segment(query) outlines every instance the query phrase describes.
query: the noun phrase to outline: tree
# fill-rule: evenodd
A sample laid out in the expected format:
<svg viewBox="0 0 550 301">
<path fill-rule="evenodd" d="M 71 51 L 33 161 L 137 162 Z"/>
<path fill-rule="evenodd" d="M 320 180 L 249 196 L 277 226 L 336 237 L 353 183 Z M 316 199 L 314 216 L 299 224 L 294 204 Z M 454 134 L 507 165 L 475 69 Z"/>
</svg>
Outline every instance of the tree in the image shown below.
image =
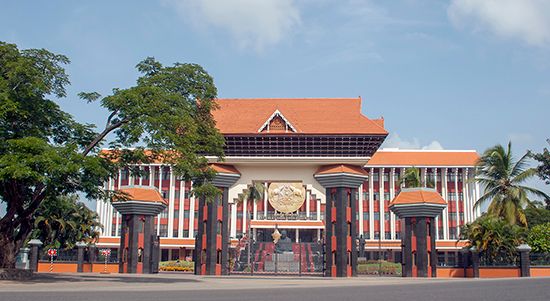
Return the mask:
<svg viewBox="0 0 550 301">
<path fill-rule="evenodd" d="M 541 202 L 535 201 L 524 209 L 529 228 L 533 228 L 535 226 L 542 224 L 550 223 L 550 211 L 547 207 L 546 209 Z"/>
<path fill-rule="evenodd" d="M 44 248 L 57 248 L 72 249 L 79 242 L 93 243 L 99 238 L 99 229 L 103 226 L 98 222 L 98 214 L 86 207 L 84 203 L 78 201 L 78 195 L 71 195 L 69 196 L 61 196 L 54 198 L 45 200 L 40 206 L 35 214 L 36 216 L 34 228 L 29 238 L 39 238 L 44 244 Z"/>
<path fill-rule="evenodd" d="M 0 200 L 6 203 L 7 212 L 0 220 L 0 268 L 14 268 L 16 254 L 32 231 L 36 218 L 36 211 L 45 200 L 50 200 L 62 195 L 84 192 L 87 198 L 100 199 L 110 199 L 113 193 L 99 188 L 120 167 L 159 160 L 174 167 L 175 174 L 185 179 L 195 179 L 194 193 L 211 199 L 220 191 L 207 181 L 215 174 L 208 166 L 206 154 L 221 158 L 223 154 L 223 138 L 217 130 L 211 112 L 215 107 L 216 89 L 212 79 L 201 66 L 194 64 L 175 64 L 166 68 L 152 58 L 147 58 L 136 66 L 142 74 L 135 86 L 125 89 L 114 89 L 112 95 L 102 98 L 96 93 L 80 93 L 81 98 L 91 101 L 101 100 L 101 105 L 109 111 L 105 128 L 97 134 L 94 125 L 78 123 L 48 97 L 64 97 L 69 80 L 62 65 L 69 64 L 69 58 L 41 49 L 19 50 L 16 45 L 0 42 Z M 115 135 L 109 152 L 99 152 L 105 139 L 111 132 Z M 135 168 L 131 168 L 131 172 L 140 172 Z"/>
<path fill-rule="evenodd" d="M 461 227 L 461 239 L 469 240 L 471 246 L 475 246 L 483 256 L 484 260 L 490 264 L 503 258 L 506 259 L 514 258 L 517 253 L 516 247 L 525 241 L 525 228 L 509 223 L 502 218 L 484 214 L 477 219 L 473 223 L 465 225 Z"/>
<path fill-rule="evenodd" d="M 423 187 L 427 187 L 431 188 L 435 187 L 434 182 L 433 184 L 433 179 L 428 179 L 424 182 L 421 176 L 420 169 L 416 167 L 410 167 L 412 168 L 407 168 L 404 173 L 401 177 L 400 182 L 407 188 Z"/>
<path fill-rule="evenodd" d="M 546 148 L 545 147 L 542 153 L 533 153 L 531 154 L 534 159 L 539 162 L 539 166 L 537 166 L 537 172 L 540 178 L 545 181 L 546 184 L 550 185 L 550 151 Z M 548 205 L 550 210 L 550 202 L 547 202 L 547 207 Z M 550 145 L 550 139 L 547 139 L 547 141 Z"/>
<path fill-rule="evenodd" d="M 550 196 L 539 190 L 521 184 L 536 175 L 536 169 L 527 167 L 528 152 L 517 161 L 514 160 L 511 149 L 511 141 L 506 149 L 501 145 L 494 146 L 485 151 L 479 160 L 476 171 L 476 181 L 480 183 L 483 187 L 485 192 L 475 203 L 475 208 L 489 200 L 488 214 L 497 217 L 501 217 L 511 224 L 518 224 L 526 226 L 527 222 L 525 214 L 523 210 L 530 202 L 527 194 L 531 194 L 550 200 Z"/>
<path fill-rule="evenodd" d="M 550 253 L 550 221 L 549 223 L 541 224 L 533 227 L 529 232 L 527 241 L 532 250 L 533 253 Z"/>
</svg>

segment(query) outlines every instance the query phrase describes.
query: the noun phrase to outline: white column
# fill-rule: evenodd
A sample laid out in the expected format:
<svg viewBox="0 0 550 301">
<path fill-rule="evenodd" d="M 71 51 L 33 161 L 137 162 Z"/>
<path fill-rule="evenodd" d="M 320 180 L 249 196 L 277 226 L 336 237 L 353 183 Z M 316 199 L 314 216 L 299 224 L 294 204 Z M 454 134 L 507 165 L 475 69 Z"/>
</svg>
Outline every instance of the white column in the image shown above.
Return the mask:
<svg viewBox="0 0 550 301">
<path fill-rule="evenodd" d="M 477 181 L 475 184 L 475 196 L 476 196 L 475 200 L 477 201 L 480 197 L 481 196 L 480 185 Z M 476 213 L 476 218 L 480 216 L 481 216 L 481 206 L 478 206 L 475 211 Z"/>
<path fill-rule="evenodd" d="M 317 212 L 316 220 L 319 221 L 321 220 L 321 200 L 319 199 L 317 199 L 316 208 L 316 214 Z M 326 224 L 326 221 L 325 222 Z"/>
<path fill-rule="evenodd" d="M 425 167 L 420 169 L 420 179 L 422 179 L 422 186 L 424 187 L 428 186 L 426 184 L 426 169 Z"/>
<path fill-rule="evenodd" d="M 264 184 L 264 195 L 263 199 L 264 205 L 264 219 L 266 219 L 268 210 L 268 184 L 266 181 Z"/>
<path fill-rule="evenodd" d="M 456 232 L 457 238 L 460 234 L 460 223 L 459 200 L 458 193 L 458 168 L 455 168 L 454 171 L 455 175 L 454 179 L 455 193 L 456 215 Z"/>
<path fill-rule="evenodd" d="M 179 206 L 178 227 L 178 238 L 183 238 L 183 227 L 184 223 L 185 199 L 185 181 L 181 180 L 180 179 L 179 202 Z"/>
<path fill-rule="evenodd" d="M 394 199 L 395 195 L 395 168 L 391 168 L 390 173 L 390 178 L 389 176 L 390 184 L 389 189 L 390 197 L 390 201 Z M 395 217 L 394 213 L 390 211 L 390 222 L 391 240 L 395 239 L 396 232 Z"/>
<path fill-rule="evenodd" d="M 438 240 L 440 239 L 439 234 L 439 216 L 436 216 L 435 219 L 436 229 L 435 233 L 436 237 L 436 240 Z M 434 177 L 434 188 L 437 192 L 437 168 L 433 168 L 432 166 L 432 169 Z"/>
<path fill-rule="evenodd" d="M 190 196 L 190 200 L 189 219 L 189 238 L 194 238 L 194 227 L 195 207 L 195 197 L 192 193 Z M 193 187 L 193 183 L 191 180 L 191 187 Z"/>
<path fill-rule="evenodd" d="M 236 237 L 237 223 L 237 205 L 234 203 L 232 203 L 231 206 L 231 220 L 230 233 L 230 237 L 234 238 Z"/>
<path fill-rule="evenodd" d="M 295 230 L 295 242 L 298 243 L 299 241 L 299 230 L 297 227 Z"/>
<path fill-rule="evenodd" d="M 442 168 L 441 181 L 442 179 L 442 195 L 443 199 L 447 201 L 448 197 L 447 176 L 447 168 Z M 449 233 L 448 212 L 448 205 L 443 211 L 443 220 L 444 240 L 448 240 L 449 238 Z"/>
<path fill-rule="evenodd" d="M 143 166 L 140 166 L 139 168 L 140 172 L 139 179 L 139 186 L 143 186 L 143 174 L 141 173 L 144 169 Z"/>
<path fill-rule="evenodd" d="M 258 219 L 257 214 L 257 203 L 255 200 L 253 203 L 253 219 L 256 220 Z"/>
<path fill-rule="evenodd" d="M 358 189 L 358 213 L 359 211 L 358 218 L 359 225 L 358 229 L 359 235 L 362 235 L 364 231 L 363 222 L 363 184 L 361 184 Z"/>
<path fill-rule="evenodd" d="M 310 192 L 311 191 L 307 190 L 307 186 L 306 188 L 306 218 L 309 219 L 310 213 Z"/>
<path fill-rule="evenodd" d="M 464 219 L 465 217 L 464 223 L 466 224 L 470 222 L 470 208 L 469 191 L 469 187 L 468 168 L 464 168 L 463 170 L 463 174 L 462 181 L 463 185 L 462 189 L 463 195 Z"/>
<path fill-rule="evenodd" d="M 162 166 L 163 165 L 159 166 L 159 178 L 158 187 L 159 191 L 161 194 L 162 196 L 162 178 L 163 170 Z M 157 218 L 157 236 L 161 235 L 160 234 L 160 226 L 161 214 L 159 214 Z"/>
<path fill-rule="evenodd" d="M 120 213 L 117 211 L 115 215 L 115 236 L 119 236 L 120 234 L 120 225 L 119 225 L 121 217 Z M 109 183 L 110 186 L 109 189 L 114 190 L 114 182 L 112 178 L 110 178 Z M 112 203 L 110 206 L 112 207 Z"/>
<path fill-rule="evenodd" d="M 380 237 L 381 239 L 385 239 L 385 219 L 384 200 L 385 202 L 384 193 L 384 168 L 380 168 L 379 171 L 379 193 L 380 197 L 379 204 L 379 213 Z"/>
<path fill-rule="evenodd" d="M 96 211 L 99 217 L 99 220 L 100 224 L 105 225 L 103 213 L 103 208 L 105 204 L 106 203 L 102 200 L 97 200 L 96 203 Z M 98 229 L 100 234 L 100 236 L 105 236 L 104 233 L 104 231 L 105 227 Z M 104 184 L 104 187 L 107 191 L 109 188 L 109 182 L 108 182 Z"/>
<path fill-rule="evenodd" d="M 247 214 L 248 199 L 247 201 L 246 197 L 243 202 L 243 212 L 242 225 L 243 223 L 242 230 L 244 234 L 245 232 L 246 234 L 247 232 L 248 237 L 250 237 L 250 233 L 248 233 L 247 222 L 247 221 L 249 217 Z"/>
<path fill-rule="evenodd" d="M 368 189 L 369 197 L 369 239 L 374 240 L 374 199 L 373 201 L 374 195 L 373 180 L 374 168 L 370 168 L 369 175 L 369 185 Z"/>
<path fill-rule="evenodd" d="M 175 180 L 172 168 L 170 165 L 169 170 L 170 170 L 169 175 L 169 197 L 168 218 L 168 237 L 172 238 L 173 237 L 174 215 L 174 193 L 175 195 L 174 189 L 175 183 L 174 185 Z"/>
</svg>

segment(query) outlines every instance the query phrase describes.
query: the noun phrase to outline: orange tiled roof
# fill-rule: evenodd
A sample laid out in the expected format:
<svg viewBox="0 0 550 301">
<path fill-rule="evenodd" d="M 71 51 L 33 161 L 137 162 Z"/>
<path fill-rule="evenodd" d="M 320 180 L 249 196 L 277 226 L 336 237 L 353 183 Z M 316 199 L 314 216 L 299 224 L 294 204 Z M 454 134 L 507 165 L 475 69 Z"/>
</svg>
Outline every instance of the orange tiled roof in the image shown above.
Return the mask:
<svg viewBox="0 0 550 301">
<path fill-rule="evenodd" d="M 216 163 L 213 163 L 209 166 L 217 172 L 219 173 L 234 174 L 239 174 L 240 176 L 240 173 L 233 165 Z"/>
<path fill-rule="evenodd" d="M 367 166 L 475 166 L 480 156 L 474 151 L 432 151 L 428 150 L 424 151 L 418 151 L 412 150 L 408 151 L 404 150 L 378 150 L 372 157 L 367 164 Z"/>
<path fill-rule="evenodd" d="M 413 189 L 404 189 L 391 201 L 389 205 L 410 204 L 427 204 L 425 203 L 433 204 L 437 204 L 446 205 L 446 202 L 441 196 L 438 192 L 432 189 L 420 188 L 415 188 Z"/>
<path fill-rule="evenodd" d="M 218 99 L 219 109 L 212 112 L 218 128 L 222 134 L 256 134 L 277 109 L 291 125 L 296 129 L 297 133 L 308 134 L 373 134 L 388 135 L 383 126 L 383 120 L 371 120 L 361 114 L 361 98 L 298 98 L 294 99 L 282 98 L 267 98 L 265 99 Z"/>
<path fill-rule="evenodd" d="M 129 201 L 135 201 L 152 202 L 168 204 L 167 200 L 163 199 L 161 195 L 158 190 L 154 187 L 122 187 L 119 191 L 127 195 Z"/>
<path fill-rule="evenodd" d="M 355 174 L 362 175 L 368 175 L 368 174 L 364 169 L 359 166 L 350 165 L 344 164 L 337 164 L 335 165 L 328 165 L 322 166 L 317 170 L 316 175 L 326 174 L 345 173 Z"/>
</svg>

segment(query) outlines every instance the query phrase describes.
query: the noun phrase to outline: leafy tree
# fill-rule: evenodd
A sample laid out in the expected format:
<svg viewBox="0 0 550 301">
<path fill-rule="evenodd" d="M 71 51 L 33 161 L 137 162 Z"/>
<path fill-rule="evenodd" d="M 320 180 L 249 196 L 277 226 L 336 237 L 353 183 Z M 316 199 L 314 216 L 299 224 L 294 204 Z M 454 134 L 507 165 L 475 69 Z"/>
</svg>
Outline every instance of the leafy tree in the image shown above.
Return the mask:
<svg viewBox="0 0 550 301">
<path fill-rule="evenodd" d="M 528 152 L 517 161 L 514 160 L 511 149 L 511 141 L 506 149 L 501 145 L 497 145 L 490 148 L 483 153 L 477 165 L 476 180 L 483 186 L 485 193 L 476 201 L 475 206 L 479 206 L 485 202 L 490 201 L 487 213 L 493 216 L 501 217 L 509 223 L 514 224 L 527 225 L 527 220 L 523 210 L 530 202 L 527 194 L 532 194 L 550 200 L 550 196 L 539 190 L 521 184 L 536 175 L 536 169 L 527 167 Z"/>
<path fill-rule="evenodd" d="M 537 167 L 537 171 L 540 178 L 546 182 L 546 184 L 550 185 L 550 151 L 546 148 L 545 147 L 542 153 L 532 153 L 532 157 L 537 161 L 539 162 L 539 166 Z M 547 206 L 549 206 L 550 208 L 550 202 L 547 202 Z M 550 144 L 550 138 L 546 141 Z"/>
<path fill-rule="evenodd" d="M 16 254 L 33 229 L 37 216 L 37 210 L 45 200 L 52 200 L 59 196 L 83 191 L 89 199 L 110 199 L 112 192 L 101 190 L 100 186 L 121 167 L 160 160 L 173 166 L 176 174 L 185 179 L 196 179 L 194 193 L 210 198 L 220 192 L 207 181 L 213 176 L 213 171 L 208 168 L 206 154 L 222 158 L 223 152 L 223 138 L 217 130 L 211 112 L 215 107 L 216 89 L 212 79 L 201 66 L 194 64 L 175 64 L 166 68 L 152 58 L 147 58 L 136 66 L 142 74 L 135 86 L 125 89 L 114 89 L 112 95 L 101 98 L 97 93 L 80 93 L 81 97 L 89 101 L 101 100 L 101 104 L 109 113 L 105 128 L 98 133 L 93 125 L 79 123 L 47 97 L 64 97 L 69 80 L 62 65 L 69 64 L 69 58 L 41 49 L 19 50 L 16 45 L 0 42 L 0 200 L 6 203 L 6 214 L 0 218 L 0 268 L 14 267 Z M 111 132 L 115 135 L 109 152 L 99 152 L 103 142 Z"/>
<path fill-rule="evenodd" d="M 524 209 L 527 221 L 530 228 L 541 224 L 550 223 L 550 210 L 544 206 L 541 202 L 536 201 L 531 204 Z"/>
<path fill-rule="evenodd" d="M 99 238 L 99 229 L 103 226 L 99 223 L 97 213 L 86 207 L 84 203 L 78 201 L 78 195 L 72 195 L 70 196 L 61 196 L 54 198 L 45 200 L 40 206 L 35 214 L 36 218 L 34 228 L 30 236 L 32 238 L 37 238 L 44 242 L 45 248 L 61 248 L 70 249 L 74 247 L 76 243 L 82 241 L 87 243 L 94 242 Z"/>
<path fill-rule="evenodd" d="M 525 241 L 525 228 L 512 224 L 501 218 L 485 214 L 472 223 L 461 227 L 461 239 L 465 239 L 469 241 L 471 246 L 475 246 L 482 254 L 487 263 L 492 263 L 503 257 L 506 258 L 514 258 L 517 253 L 516 247 Z"/>
<path fill-rule="evenodd" d="M 529 232 L 527 242 L 532 247 L 532 252 L 537 253 L 550 253 L 550 222 L 538 225 L 533 227 Z"/>
<path fill-rule="evenodd" d="M 434 188 L 435 186 L 433 180 L 434 179 L 427 179 L 424 182 L 421 176 L 420 169 L 416 167 L 412 167 L 406 169 L 404 174 L 401 177 L 400 182 L 407 188 L 423 187 Z"/>
</svg>

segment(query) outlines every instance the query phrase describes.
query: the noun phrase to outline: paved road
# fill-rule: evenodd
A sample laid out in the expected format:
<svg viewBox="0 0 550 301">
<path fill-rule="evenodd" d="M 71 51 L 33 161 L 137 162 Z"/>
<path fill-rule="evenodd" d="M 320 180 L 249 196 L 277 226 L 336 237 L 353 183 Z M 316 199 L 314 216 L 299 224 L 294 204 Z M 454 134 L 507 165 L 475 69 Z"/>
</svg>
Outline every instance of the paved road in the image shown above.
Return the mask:
<svg viewBox="0 0 550 301">
<path fill-rule="evenodd" d="M 54 276 L 47 275 L 30 283 L 0 282 L 0 300 L 20 301 L 78 300 L 123 300 L 139 301 L 146 300 L 208 300 L 270 301 L 293 300 L 305 301 L 342 300 L 383 300 L 387 301 L 420 300 L 496 300 L 500 301 L 511 300 L 550 300 L 550 278 L 512 279 L 452 279 L 446 280 L 438 279 L 364 278 L 342 279 L 312 278 L 299 279 L 293 278 L 252 278 L 242 277 L 216 278 L 174 275 L 150 276 L 98 276 L 92 275 Z"/>
</svg>

